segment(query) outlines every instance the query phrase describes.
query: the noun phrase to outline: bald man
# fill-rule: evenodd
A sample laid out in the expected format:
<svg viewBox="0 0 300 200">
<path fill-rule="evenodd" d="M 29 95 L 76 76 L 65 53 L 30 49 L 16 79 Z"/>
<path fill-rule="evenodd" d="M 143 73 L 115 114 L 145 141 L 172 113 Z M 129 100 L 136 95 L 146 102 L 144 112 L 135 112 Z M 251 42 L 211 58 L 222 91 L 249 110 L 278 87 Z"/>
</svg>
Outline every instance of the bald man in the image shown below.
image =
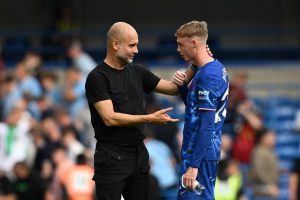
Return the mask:
<svg viewBox="0 0 300 200">
<path fill-rule="evenodd" d="M 144 123 L 160 123 L 177 122 L 179 119 L 174 119 L 166 114 L 173 108 L 163 109 L 151 114 L 144 115 L 143 98 L 144 93 L 149 93 L 153 91 L 170 95 L 177 95 L 178 91 L 177 86 L 171 81 L 161 79 L 143 67 L 133 63 L 133 58 L 138 52 L 138 35 L 135 29 L 129 24 L 122 22 L 117 22 L 111 26 L 107 34 L 107 54 L 103 62 L 90 72 L 87 78 L 85 88 L 91 116 L 91 120 L 95 133 L 95 137 L 97 141 L 94 164 L 95 170 L 93 179 L 96 183 L 96 191 L 98 200 L 120 200 L 122 194 L 125 200 L 140 200 L 147 199 L 148 193 L 149 159 L 149 155 L 143 143 L 144 138 L 142 131 Z M 176 79 L 185 79 L 187 75 L 183 73 L 178 75 Z M 189 75 L 194 73 L 189 69 L 185 72 Z"/>
</svg>

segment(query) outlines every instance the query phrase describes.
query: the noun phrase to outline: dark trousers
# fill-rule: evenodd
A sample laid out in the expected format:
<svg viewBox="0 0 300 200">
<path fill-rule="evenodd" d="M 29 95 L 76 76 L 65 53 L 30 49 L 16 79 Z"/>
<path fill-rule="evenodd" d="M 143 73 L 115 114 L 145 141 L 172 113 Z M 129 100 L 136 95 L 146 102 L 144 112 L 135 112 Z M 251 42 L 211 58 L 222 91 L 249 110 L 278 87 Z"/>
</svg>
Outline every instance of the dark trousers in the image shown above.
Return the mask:
<svg viewBox="0 0 300 200">
<path fill-rule="evenodd" d="M 98 200 L 121 200 L 121 193 L 125 200 L 147 200 L 148 195 L 149 173 L 150 166 L 149 165 L 149 156 L 148 152 L 143 143 L 136 145 L 127 146 L 123 146 L 106 143 L 97 143 L 97 151 L 95 152 L 94 161 L 95 173 L 93 179 L 96 184 L 96 194 Z"/>
</svg>

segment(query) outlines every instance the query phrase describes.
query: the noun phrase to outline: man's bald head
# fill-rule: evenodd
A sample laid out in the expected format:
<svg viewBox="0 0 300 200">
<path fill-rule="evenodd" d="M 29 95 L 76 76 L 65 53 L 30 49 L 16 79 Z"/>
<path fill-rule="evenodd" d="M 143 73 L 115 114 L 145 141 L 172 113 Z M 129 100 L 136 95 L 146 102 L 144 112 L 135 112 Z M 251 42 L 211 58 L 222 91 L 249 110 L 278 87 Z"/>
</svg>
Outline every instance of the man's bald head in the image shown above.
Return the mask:
<svg viewBox="0 0 300 200">
<path fill-rule="evenodd" d="M 118 40 L 120 42 L 124 41 L 128 35 L 133 34 L 137 34 L 136 30 L 129 24 L 124 22 L 117 22 L 112 25 L 107 34 L 107 42 L 109 46 L 111 44 L 113 40 Z"/>
</svg>

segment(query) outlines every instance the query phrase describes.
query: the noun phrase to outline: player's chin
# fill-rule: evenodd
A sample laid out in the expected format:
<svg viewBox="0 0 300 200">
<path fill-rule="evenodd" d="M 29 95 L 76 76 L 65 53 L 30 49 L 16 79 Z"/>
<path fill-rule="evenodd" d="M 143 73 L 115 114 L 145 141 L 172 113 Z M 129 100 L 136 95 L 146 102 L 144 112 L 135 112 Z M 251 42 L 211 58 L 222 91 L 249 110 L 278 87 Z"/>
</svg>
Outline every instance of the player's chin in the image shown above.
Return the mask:
<svg viewBox="0 0 300 200">
<path fill-rule="evenodd" d="M 181 54 L 181 57 L 186 61 L 187 61 L 187 57 Z"/>
<path fill-rule="evenodd" d="M 191 62 L 191 59 L 190 58 L 185 56 L 185 57 L 182 58 L 187 62 Z"/>
</svg>

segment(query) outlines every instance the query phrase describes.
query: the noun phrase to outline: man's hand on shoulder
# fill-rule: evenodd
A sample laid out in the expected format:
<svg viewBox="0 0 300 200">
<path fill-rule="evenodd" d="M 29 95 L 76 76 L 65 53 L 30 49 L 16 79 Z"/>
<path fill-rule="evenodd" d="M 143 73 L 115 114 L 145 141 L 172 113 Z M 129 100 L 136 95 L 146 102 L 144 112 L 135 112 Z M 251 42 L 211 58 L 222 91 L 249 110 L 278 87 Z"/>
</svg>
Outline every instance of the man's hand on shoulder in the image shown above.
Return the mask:
<svg viewBox="0 0 300 200">
<path fill-rule="evenodd" d="M 172 80 L 177 86 L 181 86 L 185 83 L 186 77 L 186 73 L 182 71 L 176 71 L 172 78 Z"/>
</svg>

